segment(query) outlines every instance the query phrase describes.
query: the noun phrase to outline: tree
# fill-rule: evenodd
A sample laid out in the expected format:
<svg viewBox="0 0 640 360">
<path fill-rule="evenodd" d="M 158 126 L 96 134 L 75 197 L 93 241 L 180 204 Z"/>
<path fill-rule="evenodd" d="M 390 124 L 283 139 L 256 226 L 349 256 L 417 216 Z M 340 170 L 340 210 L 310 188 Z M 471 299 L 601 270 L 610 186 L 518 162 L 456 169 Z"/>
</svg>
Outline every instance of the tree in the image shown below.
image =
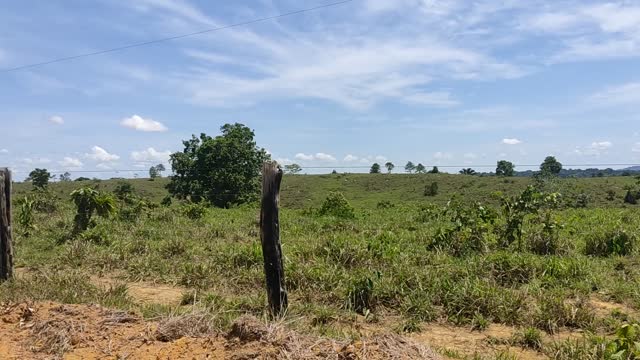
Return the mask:
<svg viewBox="0 0 640 360">
<path fill-rule="evenodd" d="M 52 177 L 50 173 L 45 169 L 41 169 L 37 168 L 29 173 L 27 180 L 31 181 L 34 187 L 41 189 L 45 189 L 48 185 L 49 181 Z"/>
<path fill-rule="evenodd" d="M 425 166 L 420 163 L 415 167 L 415 172 L 420 174 L 425 173 L 426 169 Z"/>
<path fill-rule="evenodd" d="M 69 172 L 65 172 L 59 176 L 59 180 L 62 182 L 72 181 L 71 180 L 71 174 Z"/>
<path fill-rule="evenodd" d="M 540 170 L 542 174 L 549 175 L 555 175 L 559 174 L 562 169 L 562 164 L 553 156 L 547 156 L 544 160 L 542 164 L 540 166 Z"/>
<path fill-rule="evenodd" d="M 379 174 L 381 170 L 381 168 L 379 164 L 378 163 L 374 163 L 371 167 L 370 172 L 370 174 Z"/>
<path fill-rule="evenodd" d="M 505 160 L 501 160 L 497 162 L 496 175 L 501 176 L 510 177 L 514 175 L 514 169 L 515 167 L 513 163 Z"/>
<path fill-rule="evenodd" d="M 167 188 L 172 195 L 182 199 L 189 199 L 194 202 L 208 201 L 215 206 L 227 208 L 232 205 L 246 203 L 257 199 L 260 188 L 260 173 L 263 162 L 271 158 L 263 148 L 259 148 L 254 140 L 255 134 L 251 129 L 242 124 L 224 124 L 221 128 L 222 134 L 213 138 L 202 133 L 199 138 L 194 135 L 191 139 L 183 141 L 184 150 L 170 155 L 170 162 L 174 173 Z"/>
<path fill-rule="evenodd" d="M 434 174 L 438 174 L 439 172 L 439 170 L 437 166 L 435 166 L 428 172 Z"/>
<path fill-rule="evenodd" d="M 415 165 L 410 161 L 409 160 L 405 166 L 405 171 L 408 173 L 412 173 L 415 169 Z"/>
<path fill-rule="evenodd" d="M 149 170 L 149 174 L 150 180 L 154 180 L 155 178 L 159 176 L 158 173 L 156 166 L 151 166 Z"/>
<path fill-rule="evenodd" d="M 295 164 L 285 165 L 284 167 L 285 173 L 290 174 L 296 174 L 302 171 L 302 167 L 300 165 L 293 163 Z"/>
<path fill-rule="evenodd" d="M 471 168 L 460 169 L 459 173 L 465 175 L 476 175 L 476 171 Z"/>
<path fill-rule="evenodd" d="M 392 171 L 395 167 L 395 165 L 391 162 L 387 162 L 385 165 L 385 166 L 387 169 L 388 173 L 391 173 Z"/>
<path fill-rule="evenodd" d="M 162 176 L 162 172 L 165 171 L 165 168 L 163 164 L 157 164 L 159 165 L 152 166 L 149 170 L 149 176 L 151 180 L 153 180 L 158 177 L 160 177 Z"/>
</svg>

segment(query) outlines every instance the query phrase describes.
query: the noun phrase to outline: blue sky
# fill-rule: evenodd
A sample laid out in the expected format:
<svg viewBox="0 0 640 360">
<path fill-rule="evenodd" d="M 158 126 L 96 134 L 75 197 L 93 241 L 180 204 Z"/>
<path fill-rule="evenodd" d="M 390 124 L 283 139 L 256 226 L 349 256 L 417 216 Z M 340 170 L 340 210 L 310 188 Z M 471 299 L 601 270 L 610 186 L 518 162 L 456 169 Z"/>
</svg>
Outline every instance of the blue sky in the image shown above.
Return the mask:
<svg viewBox="0 0 640 360">
<path fill-rule="evenodd" d="M 633 1 L 604 2 L 570 1 L 355 0 L 344 5 L 149 46 L 0 74 L 0 165 L 12 166 L 19 178 L 36 166 L 56 171 L 106 171 L 89 176 L 132 176 L 134 172 L 115 174 L 110 169 L 139 169 L 142 176 L 151 164 L 166 161 L 170 153 L 181 150 L 181 140 L 202 132 L 215 136 L 223 123 L 241 122 L 256 130 L 257 142 L 283 163 L 294 162 L 308 166 L 361 166 L 389 160 L 401 166 L 409 160 L 427 165 L 483 165 L 505 158 L 519 164 L 536 164 L 551 153 L 565 164 L 640 163 L 640 3 Z M 24 1 L 7 2 L 0 13 L 0 69 L 8 68 L 216 27 L 319 5 L 331 1 L 254 0 L 222 1 L 171 0 Z"/>
</svg>

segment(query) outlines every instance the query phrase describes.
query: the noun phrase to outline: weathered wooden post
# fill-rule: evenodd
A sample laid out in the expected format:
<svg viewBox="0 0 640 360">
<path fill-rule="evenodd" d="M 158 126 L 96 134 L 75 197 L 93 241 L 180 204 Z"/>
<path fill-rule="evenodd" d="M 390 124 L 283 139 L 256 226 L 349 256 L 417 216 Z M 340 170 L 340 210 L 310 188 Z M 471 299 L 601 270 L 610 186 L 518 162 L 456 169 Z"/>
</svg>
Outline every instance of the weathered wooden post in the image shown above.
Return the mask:
<svg viewBox="0 0 640 360">
<path fill-rule="evenodd" d="M 279 194 L 282 177 L 282 170 L 278 168 L 276 162 L 264 162 L 262 172 L 262 196 L 260 221 L 261 233 L 261 240 L 264 262 L 264 268 L 266 279 L 268 298 L 271 314 L 275 317 L 281 316 L 286 311 L 288 304 L 288 300 L 285 285 L 284 268 L 282 258 L 282 252 L 279 234 Z"/>
<path fill-rule="evenodd" d="M 11 172 L 6 168 L 0 168 L 0 282 L 11 279 L 13 275 L 13 259 L 11 219 Z"/>
</svg>

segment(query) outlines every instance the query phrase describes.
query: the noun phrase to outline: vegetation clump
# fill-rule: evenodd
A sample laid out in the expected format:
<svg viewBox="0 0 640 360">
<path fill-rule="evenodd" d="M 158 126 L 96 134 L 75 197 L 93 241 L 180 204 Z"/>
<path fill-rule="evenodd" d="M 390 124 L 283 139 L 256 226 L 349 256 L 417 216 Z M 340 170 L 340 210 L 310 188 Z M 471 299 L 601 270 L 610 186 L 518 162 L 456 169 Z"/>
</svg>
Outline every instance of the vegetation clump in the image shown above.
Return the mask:
<svg viewBox="0 0 640 360">
<path fill-rule="evenodd" d="M 355 218 L 355 211 L 354 207 L 350 204 L 344 195 L 340 192 L 330 192 L 323 203 L 319 210 L 319 214 L 323 216 L 333 216 L 338 218 L 351 219 Z"/>
<path fill-rule="evenodd" d="M 635 246 L 636 240 L 636 236 L 620 229 L 613 230 L 597 231 L 587 236 L 585 248 L 585 254 L 593 256 L 605 257 L 613 255 L 625 256 L 631 254 Z"/>
</svg>

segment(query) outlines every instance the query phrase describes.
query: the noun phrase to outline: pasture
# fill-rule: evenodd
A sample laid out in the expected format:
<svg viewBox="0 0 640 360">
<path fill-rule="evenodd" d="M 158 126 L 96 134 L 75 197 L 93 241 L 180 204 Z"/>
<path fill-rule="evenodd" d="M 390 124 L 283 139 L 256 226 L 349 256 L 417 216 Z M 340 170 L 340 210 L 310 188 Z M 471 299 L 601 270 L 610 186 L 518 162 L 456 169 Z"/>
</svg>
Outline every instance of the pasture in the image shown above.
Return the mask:
<svg viewBox="0 0 640 360">
<path fill-rule="evenodd" d="M 290 308 L 278 325 L 297 334 L 352 343 L 378 333 L 391 333 L 430 347 L 447 359 L 604 359 L 621 326 L 637 322 L 640 312 L 640 276 L 638 244 L 640 233 L 640 212 L 637 205 L 624 204 L 625 189 L 636 185 L 633 177 L 615 177 L 551 180 L 537 185 L 545 194 L 526 194 L 534 179 L 435 174 L 337 174 L 329 175 L 284 175 L 281 193 L 281 235 Z M 53 302 L 63 304 L 95 304 L 134 313 L 152 322 L 197 313 L 206 324 L 203 333 L 227 333 L 236 319 L 248 314 L 266 320 L 266 301 L 258 222 L 258 203 L 223 209 L 186 205 L 175 199 L 164 203 L 166 178 L 51 183 L 47 195 L 33 195 L 30 183 L 14 185 L 14 239 L 17 279 L 0 285 L 0 303 L 9 304 Z M 118 201 L 116 215 L 105 218 L 95 217 L 90 229 L 72 237 L 75 209 L 68 193 L 87 184 L 107 193 L 116 190 L 123 181 L 134 186 L 129 201 Z M 30 226 L 19 223 L 20 199 L 30 195 L 36 201 Z M 71 345 L 55 352 L 56 357 L 74 351 Z"/>
</svg>

